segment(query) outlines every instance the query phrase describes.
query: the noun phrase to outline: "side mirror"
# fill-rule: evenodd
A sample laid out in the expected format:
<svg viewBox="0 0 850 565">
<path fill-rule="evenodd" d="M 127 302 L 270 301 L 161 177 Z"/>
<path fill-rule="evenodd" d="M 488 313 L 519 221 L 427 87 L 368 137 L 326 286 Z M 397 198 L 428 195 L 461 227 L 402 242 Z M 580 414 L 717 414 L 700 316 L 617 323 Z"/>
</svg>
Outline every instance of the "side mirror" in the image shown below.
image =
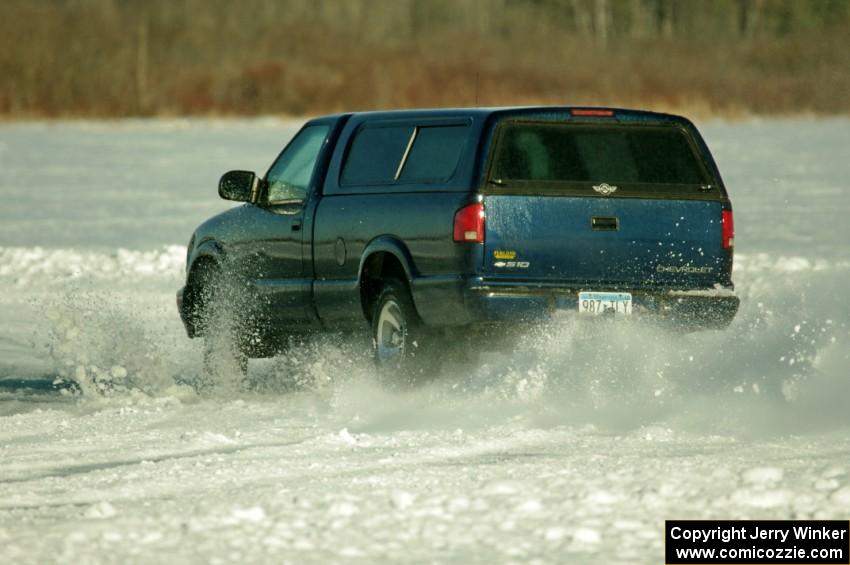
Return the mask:
<svg viewBox="0 0 850 565">
<path fill-rule="evenodd" d="M 243 202 L 250 202 L 257 188 L 258 180 L 254 172 L 247 171 L 236 170 L 225 173 L 221 178 L 219 182 L 218 191 L 221 198 L 234 201 Z"/>
</svg>

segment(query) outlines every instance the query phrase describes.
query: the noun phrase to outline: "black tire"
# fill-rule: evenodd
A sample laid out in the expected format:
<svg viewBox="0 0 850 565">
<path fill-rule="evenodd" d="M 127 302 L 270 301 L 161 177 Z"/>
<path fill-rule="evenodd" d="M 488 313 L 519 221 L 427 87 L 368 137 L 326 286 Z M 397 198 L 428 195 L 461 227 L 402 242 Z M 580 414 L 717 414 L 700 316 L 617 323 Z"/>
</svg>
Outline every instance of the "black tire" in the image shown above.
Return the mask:
<svg viewBox="0 0 850 565">
<path fill-rule="evenodd" d="M 202 291 L 205 298 L 200 317 L 203 329 L 204 348 L 203 357 L 203 378 L 195 389 L 204 389 L 227 383 L 235 383 L 243 387 L 247 381 L 248 357 L 241 343 L 240 329 L 243 325 L 241 321 L 237 286 L 219 273 L 209 273 L 204 278 L 205 285 Z"/>
<path fill-rule="evenodd" d="M 416 311 L 410 292 L 405 284 L 395 279 L 389 279 L 384 284 L 373 309 L 371 326 L 372 330 L 374 359 L 379 376 L 384 383 L 389 385 L 412 384 L 421 379 L 426 373 L 426 366 L 430 357 L 426 355 L 428 340 L 428 336 Z"/>
</svg>

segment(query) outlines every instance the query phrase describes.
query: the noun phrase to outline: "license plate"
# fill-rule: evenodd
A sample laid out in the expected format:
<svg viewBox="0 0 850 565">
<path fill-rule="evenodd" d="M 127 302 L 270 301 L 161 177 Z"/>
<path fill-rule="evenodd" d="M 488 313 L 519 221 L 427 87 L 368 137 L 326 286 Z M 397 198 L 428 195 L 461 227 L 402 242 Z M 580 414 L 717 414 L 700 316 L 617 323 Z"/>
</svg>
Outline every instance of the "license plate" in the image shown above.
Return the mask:
<svg viewBox="0 0 850 565">
<path fill-rule="evenodd" d="M 619 315 L 631 315 L 632 311 L 632 297 L 630 293 L 612 292 L 579 292 L 578 306 L 579 312 L 583 314 L 598 315 L 608 314 Z"/>
</svg>

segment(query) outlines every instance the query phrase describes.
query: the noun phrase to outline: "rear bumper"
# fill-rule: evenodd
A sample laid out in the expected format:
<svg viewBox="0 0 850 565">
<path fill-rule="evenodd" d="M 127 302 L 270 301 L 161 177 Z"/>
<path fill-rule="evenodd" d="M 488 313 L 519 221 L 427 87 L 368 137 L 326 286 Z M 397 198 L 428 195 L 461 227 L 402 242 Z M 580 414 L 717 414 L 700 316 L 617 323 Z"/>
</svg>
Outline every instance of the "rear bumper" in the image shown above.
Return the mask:
<svg viewBox="0 0 850 565">
<path fill-rule="evenodd" d="M 485 284 L 477 284 L 473 279 L 464 291 L 464 305 L 472 320 L 480 322 L 532 321 L 550 318 L 564 314 L 578 313 L 578 293 L 583 290 L 612 290 L 631 293 L 633 316 L 692 329 L 721 329 L 729 325 L 738 311 L 740 301 L 731 288 L 681 291 L 673 290 L 637 290 L 618 288 L 577 288 L 555 287 L 543 288 Z"/>
</svg>

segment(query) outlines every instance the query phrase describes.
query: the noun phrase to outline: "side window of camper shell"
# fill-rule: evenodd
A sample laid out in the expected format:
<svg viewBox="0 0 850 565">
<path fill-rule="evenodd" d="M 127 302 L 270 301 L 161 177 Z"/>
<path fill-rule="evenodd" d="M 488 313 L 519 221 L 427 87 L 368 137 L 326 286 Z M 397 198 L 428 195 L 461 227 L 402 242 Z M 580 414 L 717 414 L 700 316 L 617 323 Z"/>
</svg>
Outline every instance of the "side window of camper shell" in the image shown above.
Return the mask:
<svg viewBox="0 0 850 565">
<path fill-rule="evenodd" d="M 446 181 L 454 175 L 467 140 L 469 129 L 468 125 L 406 125 L 365 125 L 355 136 L 342 169 L 341 186 L 352 186 L 441 183 Z"/>
</svg>

